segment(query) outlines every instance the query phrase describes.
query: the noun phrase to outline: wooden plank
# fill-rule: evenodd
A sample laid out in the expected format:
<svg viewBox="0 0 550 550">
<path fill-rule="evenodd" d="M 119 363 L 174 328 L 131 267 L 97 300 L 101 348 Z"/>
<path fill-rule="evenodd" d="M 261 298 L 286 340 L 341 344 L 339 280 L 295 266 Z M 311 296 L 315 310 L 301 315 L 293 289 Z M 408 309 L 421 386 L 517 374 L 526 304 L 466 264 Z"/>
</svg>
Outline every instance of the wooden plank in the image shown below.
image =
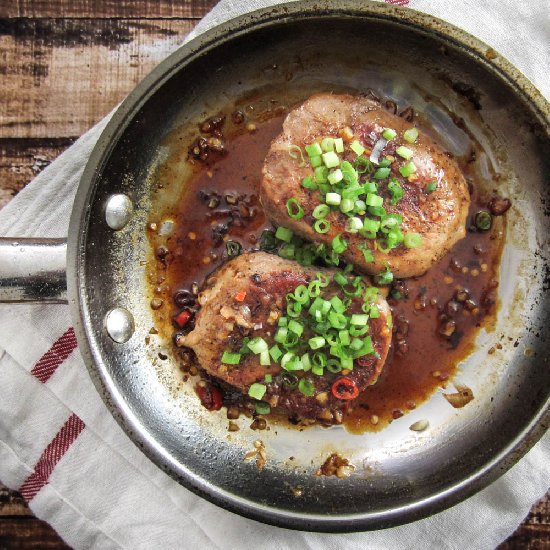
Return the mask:
<svg viewBox="0 0 550 550">
<path fill-rule="evenodd" d="M 0 549 L 6 549 L 15 550 L 19 549 L 30 550 L 70 550 L 70 547 L 65 544 L 48 524 L 35 518 L 11 518 L 0 521 Z"/>
<path fill-rule="evenodd" d="M 2 80 L 0 91 L 0 138 L 78 137 L 111 110 L 154 67 L 180 44 L 197 22 L 190 20 L 149 20 L 145 21 L 72 19 L 14 20 L 0 20 L 0 73 Z"/>
<path fill-rule="evenodd" d="M 10 200 L 29 182 L 52 161 L 74 142 L 74 138 L 53 139 L 47 138 L 45 139 L 0 139 L 0 209 Z"/>
<path fill-rule="evenodd" d="M 20 495 L 4 486 L 0 482 L 0 526 L 5 517 L 32 517 L 32 514 Z"/>
<path fill-rule="evenodd" d="M 14 17 L 53 18 L 63 17 L 70 18 L 170 18 L 201 18 L 216 4 L 218 0 L 17 0 L 0 2 L 0 17 Z"/>
</svg>

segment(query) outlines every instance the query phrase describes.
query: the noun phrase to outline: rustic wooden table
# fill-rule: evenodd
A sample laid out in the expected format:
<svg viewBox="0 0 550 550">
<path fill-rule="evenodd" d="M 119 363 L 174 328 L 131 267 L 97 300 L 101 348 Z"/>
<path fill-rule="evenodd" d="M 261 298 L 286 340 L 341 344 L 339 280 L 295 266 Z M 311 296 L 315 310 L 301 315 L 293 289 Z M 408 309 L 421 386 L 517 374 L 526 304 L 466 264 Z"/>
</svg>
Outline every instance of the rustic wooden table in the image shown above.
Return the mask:
<svg viewBox="0 0 550 550">
<path fill-rule="evenodd" d="M 0 209 L 37 174 L 88 129 L 105 115 L 162 59 L 179 44 L 204 14 L 215 4 L 215 0 L 7 0 L 1 0 L 0 8 Z M 67 547 L 50 526 L 34 517 L 18 494 L 0 484 L 0 550 L 14 548 L 59 549 Z M 524 522 L 510 538 L 500 546 L 500 550 L 520 548 L 550 548 L 550 492 L 546 498 L 534 505 Z"/>
</svg>

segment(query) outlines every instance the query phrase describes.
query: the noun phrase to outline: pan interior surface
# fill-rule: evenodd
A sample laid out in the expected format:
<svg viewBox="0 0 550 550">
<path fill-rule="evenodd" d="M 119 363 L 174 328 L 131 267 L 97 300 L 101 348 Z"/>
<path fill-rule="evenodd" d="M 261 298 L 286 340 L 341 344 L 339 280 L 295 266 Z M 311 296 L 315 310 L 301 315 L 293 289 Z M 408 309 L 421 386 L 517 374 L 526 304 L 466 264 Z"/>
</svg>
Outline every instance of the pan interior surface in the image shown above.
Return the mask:
<svg viewBox="0 0 550 550">
<path fill-rule="evenodd" d="M 549 205 L 550 140 L 540 104 L 529 103 L 530 90 L 524 81 L 513 84 L 500 69 L 475 51 L 480 43 L 460 45 L 458 32 L 428 17 L 383 6 L 344 2 L 334 11 L 318 9 L 308 2 L 280 11 L 261 12 L 214 30 L 174 54 L 128 98 L 102 137 L 83 178 L 71 225 L 70 291 L 74 302 L 80 300 L 77 328 L 90 371 L 115 417 L 144 452 L 175 479 L 213 502 L 244 515 L 277 525 L 305 530 L 348 531 L 388 527 L 432 514 L 475 492 L 500 475 L 535 442 L 548 418 L 549 378 L 546 371 L 550 318 L 543 294 L 548 285 L 547 237 L 549 228 Z M 181 190 L 168 182 L 160 189 L 156 176 L 159 166 L 170 154 L 169 136 L 176 132 L 195 131 L 197 122 L 238 101 L 284 93 L 290 104 L 318 91 L 364 92 L 367 88 L 431 118 L 440 143 L 452 152 L 464 146 L 463 124 L 490 153 L 485 161 L 499 174 L 499 180 L 485 182 L 513 200 L 501 266 L 500 307 L 494 331 L 480 333 L 475 352 L 462 364 L 458 379 L 472 389 L 476 399 L 463 409 L 452 409 L 440 394 L 381 432 L 353 435 L 340 428 L 295 430 L 278 426 L 261 433 L 245 429 L 229 434 L 225 414 L 204 411 L 190 385 L 182 384 L 167 344 L 154 335 L 146 266 L 151 253 L 145 230 L 149 217 L 179 197 Z M 132 314 L 135 330 L 127 343 L 115 343 L 106 333 L 104 319 L 109 311 L 120 306 Z M 105 205 L 113 194 L 127 194 L 135 208 L 128 224 L 116 232 L 105 224 Z M 313 474 L 334 451 L 348 458 L 356 469 L 349 478 L 318 477 Z M 261 471 L 245 455 L 259 438 L 265 446 L 268 465 Z M 428 417 L 431 429 L 418 433 L 409 430 L 410 424 Z M 488 355 L 497 341 L 501 349 Z"/>
</svg>

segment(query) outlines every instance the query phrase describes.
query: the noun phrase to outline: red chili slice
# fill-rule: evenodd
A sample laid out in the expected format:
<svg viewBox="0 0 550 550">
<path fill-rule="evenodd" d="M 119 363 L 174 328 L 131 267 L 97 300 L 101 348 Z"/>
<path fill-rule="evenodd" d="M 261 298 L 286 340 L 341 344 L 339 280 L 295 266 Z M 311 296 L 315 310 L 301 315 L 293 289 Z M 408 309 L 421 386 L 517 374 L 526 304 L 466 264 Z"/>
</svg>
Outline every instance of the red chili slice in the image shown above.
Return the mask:
<svg viewBox="0 0 550 550">
<path fill-rule="evenodd" d="M 222 406 L 222 394 L 219 388 L 209 383 L 204 386 L 199 386 L 198 384 L 195 388 L 197 395 L 198 395 L 202 405 L 208 410 L 211 411 L 220 410 Z"/>
<path fill-rule="evenodd" d="M 188 323 L 191 318 L 191 314 L 188 310 L 184 310 L 181 312 L 173 318 L 174 321 L 179 328 L 183 328 Z"/>
<path fill-rule="evenodd" d="M 359 394 L 359 389 L 354 381 L 346 377 L 342 377 L 335 381 L 332 386 L 332 393 L 337 399 L 346 400 L 351 400 L 357 398 Z"/>
</svg>

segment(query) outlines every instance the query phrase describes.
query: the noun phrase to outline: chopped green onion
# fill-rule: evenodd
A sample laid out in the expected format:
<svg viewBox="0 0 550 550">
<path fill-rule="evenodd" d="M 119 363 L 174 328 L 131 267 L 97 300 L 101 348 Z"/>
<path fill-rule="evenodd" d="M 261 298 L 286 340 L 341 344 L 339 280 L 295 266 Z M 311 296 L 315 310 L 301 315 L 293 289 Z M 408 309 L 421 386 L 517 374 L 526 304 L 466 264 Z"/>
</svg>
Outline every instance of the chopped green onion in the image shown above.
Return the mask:
<svg viewBox="0 0 550 550">
<path fill-rule="evenodd" d="M 332 248 L 335 253 L 340 254 L 346 250 L 348 246 L 347 242 L 343 239 L 342 238 L 341 234 L 338 234 L 332 241 Z"/>
<path fill-rule="evenodd" d="M 360 174 L 369 173 L 373 171 L 374 167 L 373 163 L 367 158 L 362 156 L 358 156 L 354 162 L 354 166 L 359 175 Z"/>
<path fill-rule="evenodd" d="M 362 220 L 358 217 L 352 217 L 347 220 L 346 227 L 346 229 L 348 232 L 353 234 L 358 232 L 359 230 L 363 228 L 363 224 Z"/>
<path fill-rule="evenodd" d="M 257 414 L 264 415 L 269 414 L 271 410 L 271 409 L 269 404 L 264 402 L 259 402 L 255 404 L 255 409 Z"/>
<path fill-rule="evenodd" d="M 347 330 L 341 330 L 340 332 L 339 330 L 339 335 L 340 343 L 345 346 L 349 345 L 350 342 L 349 333 Z"/>
<path fill-rule="evenodd" d="M 340 298 L 336 295 L 335 295 L 330 299 L 331 306 L 334 311 L 338 313 L 344 313 L 346 309 L 345 305 Z M 345 285 L 348 282 L 346 281 Z"/>
<path fill-rule="evenodd" d="M 342 199 L 340 205 L 340 211 L 343 213 L 351 212 L 354 208 L 355 204 L 353 200 L 349 199 Z"/>
<path fill-rule="evenodd" d="M 275 335 L 274 339 L 277 343 L 282 344 L 286 343 L 286 339 L 288 334 L 288 328 L 283 326 L 279 327 Z"/>
<path fill-rule="evenodd" d="M 322 219 L 326 217 L 330 211 L 330 207 L 325 204 L 318 204 L 320 205 L 316 206 L 312 213 L 313 218 L 314 218 L 318 220 Z"/>
<path fill-rule="evenodd" d="M 373 177 L 376 179 L 383 179 L 389 176 L 391 172 L 391 168 L 387 167 L 380 167 L 375 172 Z"/>
<path fill-rule="evenodd" d="M 287 318 L 283 316 L 284 317 L 280 317 L 278 321 L 278 327 L 287 327 L 288 325 L 288 320 Z"/>
<path fill-rule="evenodd" d="M 352 314 L 350 321 L 351 326 L 352 325 L 359 326 L 365 326 L 368 322 L 368 315 L 360 314 Z"/>
<path fill-rule="evenodd" d="M 351 342 L 350 346 L 352 350 L 357 351 L 359 350 L 363 347 L 363 343 L 360 339 L 356 338 Z"/>
<path fill-rule="evenodd" d="M 328 168 L 325 166 L 319 166 L 314 169 L 314 175 L 316 183 L 325 183 L 327 182 L 328 172 Z"/>
<path fill-rule="evenodd" d="M 359 157 L 365 152 L 365 149 L 358 140 L 354 140 L 349 146 L 352 151 Z"/>
<path fill-rule="evenodd" d="M 336 152 L 339 153 L 343 153 L 344 151 L 344 143 L 342 138 L 335 138 L 334 141 L 334 147 Z"/>
<path fill-rule="evenodd" d="M 319 154 L 318 156 L 314 156 L 310 158 L 310 163 L 313 168 L 316 168 L 322 166 L 323 163 L 322 158 Z"/>
<path fill-rule="evenodd" d="M 263 398 L 265 394 L 267 389 L 265 385 L 263 384 L 257 383 L 253 383 L 250 387 L 248 391 L 248 395 L 253 398 L 259 400 Z"/>
<path fill-rule="evenodd" d="M 409 143 L 414 143 L 417 139 L 419 134 L 418 130 L 414 127 L 412 127 L 404 132 L 403 134 L 403 138 Z"/>
<path fill-rule="evenodd" d="M 492 218 L 490 213 L 486 211 L 479 211 L 474 218 L 475 225 L 479 230 L 483 231 L 487 231 L 491 228 L 492 224 Z"/>
<path fill-rule="evenodd" d="M 325 152 L 330 152 L 334 150 L 334 146 L 335 146 L 334 142 L 334 138 L 329 137 L 325 138 L 321 141 L 321 149 Z"/>
<path fill-rule="evenodd" d="M 317 143 L 313 143 L 305 146 L 305 150 L 307 154 L 310 157 L 319 156 L 323 153 L 321 146 Z"/>
<path fill-rule="evenodd" d="M 302 304 L 306 304 L 309 300 L 309 293 L 307 287 L 304 285 L 300 285 L 296 287 L 293 294 L 287 294 L 287 299 L 290 298 Z M 290 330 L 290 326 L 291 320 L 288 324 Z"/>
<path fill-rule="evenodd" d="M 287 200 L 286 206 L 288 215 L 293 219 L 301 219 L 304 215 L 304 211 L 298 202 L 295 198 L 291 198 Z"/>
<path fill-rule="evenodd" d="M 275 237 L 278 239 L 288 243 L 290 242 L 293 236 L 293 232 L 289 229 L 288 229 L 281 226 L 279 227 L 278 227 L 275 233 Z"/>
<path fill-rule="evenodd" d="M 388 266 L 385 271 L 380 273 L 377 277 L 376 279 L 378 284 L 383 285 L 390 285 L 393 280 L 393 274 L 389 268 Z"/>
<path fill-rule="evenodd" d="M 372 319 L 378 318 L 380 317 L 380 313 L 379 308 L 373 305 L 370 310 L 370 318 L 374 318 Z"/>
<path fill-rule="evenodd" d="M 327 363 L 327 370 L 332 373 L 337 373 L 342 371 L 342 366 L 338 360 L 336 359 L 329 359 Z"/>
<path fill-rule="evenodd" d="M 324 352 L 314 352 L 312 361 L 314 367 L 316 366 L 321 368 L 321 371 L 327 363 L 327 358 Z"/>
<path fill-rule="evenodd" d="M 294 159 L 300 159 L 300 163 L 299 165 L 300 167 L 304 167 L 306 165 L 304 157 L 302 150 L 298 145 L 292 144 L 288 146 L 289 156 Z"/>
<path fill-rule="evenodd" d="M 362 200 L 356 200 L 355 203 L 353 211 L 356 213 L 364 214 L 366 210 L 366 203 Z"/>
<path fill-rule="evenodd" d="M 386 159 L 381 160 L 379 163 L 379 167 L 387 167 L 391 166 L 391 161 L 386 158 Z"/>
<path fill-rule="evenodd" d="M 376 193 L 378 190 L 378 186 L 376 182 L 366 182 L 363 186 L 364 192 L 367 193 Z"/>
<path fill-rule="evenodd" d="M 358 174 L 357 172 L 351 163 L 347 161 L 342 161 L 340 168 L 343 174 L 343 178 L 345 182 L 349 185 L 356 185 L 358 182 Z"/>
<path fill-rule="evenodd" d="M 298 388 L 301 393 L 307 397 L 309 397 L 313 396 L 315 392 L 315 388 L 314 383 L 310 380 L 306 378 L 301 378 L 298 384 Z"/>
<path fill-rule="evenodd" d="M 404 192 L 402 187 L 399 182 L 396 178 L 391 178 L 388 184 L 388 188 L 390 192 L 392 197 L 390 202 L 393 205 L 397 204 L 404 196 Z"/>
<path fill-rule="evenodd" d="M 235 241 L 231 240 L 230 240 L 226 242 L 226 248 L 228 257 L 231 258 L 237 256 L 241 253 L 242 248 L 241 244 Z"/>
<path fill-rule="evenodd" d="M 325 344 L 325 340 L 326 339 L 321 336 L 316 336 L 312 338 L 311 337 L 308 342 L 311 349 L 314 350 L 322 348 Z"/>
<path fill-rule="evenodd" d="M 406 160 L 410 160 L 412 157 L 414 153 L 412 150 L 404 146 L 400 146 L 396 148 L 396 154 L 405 159 Z"/>
<path fill-rule="evenodd" d="M 314 364 L 313 363 L 311 370 L 312 373 L 318 376 L 323 376 L 324 372 L 324 367 Z"/>
<path fill-rule="evenodd" d="M 337 193 L 330 192 L 332 193 L 326 193 L 325 200 L 326 204 L 331 205 L 337 206 L 340 204 L 341 200 L 341 196 Z"/>
<path fill-rule="evenodd" d="M 304 177 L 301 184 L 304 188 L 313 190 L 313 191 L 317 190 L 317 184 L 316 184 L 311 176 L 308 176 Z"/>
<path fill-rule="evenodd" d="M 269 366 L 271 363 L 270 355 L 268 350 L 266 349 L 260 353 L 260 365 L 265 366 Z"/>
<path fill-rule="evenodd" d="M 383 198 L 373 193 L 368 193 L 366 196 L 365 203 L 369 206 L 379 207 L 383 205 Z"/>
<path fill-rule="evenodd" d="M 328 315 L 328 320 L 331 327 L 340 330 L 346 328 L 347 324 L 347 317 L 342 313 L 338 313 L 331 310 Z"/>
<path fill-rule="evenodd" d="M 274 362 L 279 362 L 279 360 L 283 354 L 281 350 L 277 344 L 276 344 L 270 348 L 269 353 Z M 266 382 L 267 380 L 267 374 L 266 376 Z"/>
<path fill-rule="evenodd" d="M 311 363 L 310 358 L 308 353 L 306 352 L 301 356 L 300 360 L 302 364 L 302 367 L 305 372 L 311 370 Z"/>
<path fill-rule="evenodd" d="M 303 305 L 298 302 L 294 302 L 296 303 L 291 303 L 287 304 L 287 315 L 290 317 L 296 318 L 300 316 L 302 310 L 302 306 Z"/>
<path fill-rule="evenodd" d="M 299 336 L 300 337 L 303 333 L 304 329 L 303 325 L 293 319 L 289 322 L 288 329 Z"/>
<path fill-rule="evenodd" d="M 426 185 L 425 189 L 427 193 L 431 193 L 435 191 L 437 189 L 438 185 L 437 181 L 431 181 Z"/>
<path fill-rule="evenodd" d="M 321 287 L 325 288 L 326 287 L 330 284 L 330 280 L 329 276 L 322 274 L 324 273 L 317 272 L 316 275 Z"/>
<path fill-rule="evenodd" d="M 356 183 L 354 183 L 343 189 L 341 193 L 344 199 L 355 199 L 361 195 L 366 194 L 364 188 Z"/>
<path fill-rule="evenodd" d="M 294 259 L 295 253 L 295 245 L 290 243 L 284 243 L 279 249 L 278 251 L 278 255 L 283 258 L 288 259 Z"/>
<path fill-rule="evenodd" d="M 268 374 L 270 373 L 266 374 L 264 378 L 265 382 L 270 383 L 273 381 L 273 377 L 272 374 Z"/>
<path fill-rule="evenodd" d="M 258 336 L 254 338 L 248 342 L 248 346 L 251 351 L 256 354 L 258 354 L 269 349 L 266 341 L 263 338 Z"/>
<path fill-rule="evenodd" d="M 323 162 L 326 167 L 330 169 L 339 166 L 340 162 L 340 159 L 337 154 L 333 151 L 329 151 L 322 154 Z"/>
<path fill-rule="evenodd" d="M 349 327 L 349 332 L 351 336 L 361 336 L 369 332 L 369 327 L 370 326 L 366 325 L 359 327 L 353 325 Z"/>
<path fill-rule="evenodd" d="M 228 365 L 234 365 L 239 364 L 239 363 L 241 359 L 241 354 L 239 353 L 233 353 L 226 351 L 224 351 L 221 358 L 221 362 Z"/>
<path fill-rule="evenodd" d="M 338 272 L 336 272 L 333 277 L 334 282 L 335 282 L 341 286 L 346 286 L 344 285 L 348 284 L 348 280 L 342 273 Z"/>
<path fill-rule="evenodd" d="M 383 138 L 389 141 L 395 138 L 397 134 L 397 133 L 394 129 L 388 128 L 386 128 L 382 133 Z"/>
<path fill-rule="evenodd" d="M 260 246 L 261 250 L 267 251 L 271 251 L 276 249 L 278 245 L 276 237 L 274 231 L 268 230 L 264 230 L 261 235 L 260 242 Z"/>
<path fill-rule="evenodd" d="M 418 233 L 415 232 L 405 233 L 403 242 L 405 246 L 406 247 L 410 249 L 417 248 L 421 246 L 422 242 L 422 236 Z"/>
<path fill-rule="evenodd" d="M 381 223 L 380 221 L 367 218 L 366 217 L 363 221 L 363 229 L 360 234 L 369 233 L 373 235 L 375 235 L 371 238 L 375 238 L 374 237 L 378 231 L 380 229 Z"/>
<path fill-rule="evenodd" d="M 326 233 L 330 230 L 331 226 L 330 222 L 329 221 L 325 219 L 320 219 L 322 220 L 317 220 L 313 225 L 314 230 L 318 233 L 322 234 Z"/>
<path fill-rule="evenodd" d="M 399 168 L 399 171 L 403 177 L 408 177 L 416 172 L 416 168 L 415 164 L 411 161 Z"/>
<path fill-rule="evenodd" d="M 379 206 L 370 206 L 369 205 L 368 210 L 370 214 L 375 216 L 382 217 L 386 215 L 387 213 L 385 209 L 383 207 Z"/>
<path fill-rule="evenodd" d="M 361 244 L 357 246 L 358 249 L 362 251 L 365 263 L 370 263 L 374 261 L 374 257 L 372 251 L 363 244 Z M 367 221 L 372 221 L 370 220 L 364 220 Z"/>
<path fill-rule="evenodd" d="M 343 178 L 343 174 L 341 170 L 340 169 L 336 169 L 329 173 L 327 178 L 329 183 L 332 185 L 334 185 L 340 182 Z"/>
</svg>

